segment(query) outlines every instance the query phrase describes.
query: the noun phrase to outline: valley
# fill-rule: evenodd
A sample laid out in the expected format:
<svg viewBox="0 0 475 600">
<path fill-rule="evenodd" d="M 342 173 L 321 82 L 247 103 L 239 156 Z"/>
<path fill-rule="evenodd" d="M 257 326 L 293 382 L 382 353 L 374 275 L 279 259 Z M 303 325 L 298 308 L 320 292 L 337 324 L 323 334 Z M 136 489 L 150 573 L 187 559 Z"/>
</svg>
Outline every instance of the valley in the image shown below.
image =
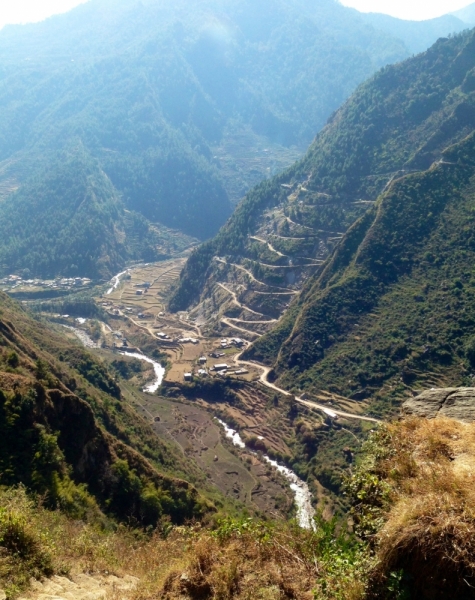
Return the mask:
<svg viewBox="0 0 475 600">
<path fill-rule="evenodd" d="M 292 508 L 292 493 L 278 471 L 293 451 L 288 444 L 294 434 L 286 413 L 293 402 L 297 404 L 308 428 L 335 428 L 344 438 L 352 434 L 353 423 L 370 424 L 378 421 L 366 415 L 367 405 L 324 391 L 314 398 L 307 395 L 294 397 L 268 380 L 269 368 L 254 362 L 242 360 L 241 355 L 252 339 L 252 329 L 245 329 L 246 336 L 240 337 L 213 332 L 213 327 L 193 312 L 169 313 L 165 299 L 177 282 L 185 257 L 167 261 L 133 266 L 115 276 L 94 301 L 102 313 L 102 319 L 42 314 L 61 326 L 72 339 L 77 339 L 100 359 L 120 371 L 123 391 L 128 401 L 152 427 L 158 436 L 174 444 L 184 455 L 191 457 L 213 485 L 223 494 L 266 515 L 285 513 Z M 223 438 L 223 432 L 214 417 L 238 428 L 244 448 L 230 449 Z M 332 502 L 321 485 L 314 480 L 308 492 L 325 513 L 332 510 Z M 261 325 L 261 321 L 246 321 L 247 328 Z M 241 310 L 257 316 L 257 312 L 242 306 Z M 266 452 L 266 461 L 255 453 Z"/>
<path fill-rule="evenodd" d="M 41 600 L 50 593 L 62 600 L 400 600 L 448 600 L 453 589 L 461 600 L 472 600 L 475 583 L 475 490 L 470 475 L 474 463 L 475 333 L 475 54 L 474 7 L 427 21 L 403 21 L 378 13 L 363 14 L 334 0 L 142 0 L 91 0 L 41 23 L 0 28 L 0 600 Z"/>
</svg>

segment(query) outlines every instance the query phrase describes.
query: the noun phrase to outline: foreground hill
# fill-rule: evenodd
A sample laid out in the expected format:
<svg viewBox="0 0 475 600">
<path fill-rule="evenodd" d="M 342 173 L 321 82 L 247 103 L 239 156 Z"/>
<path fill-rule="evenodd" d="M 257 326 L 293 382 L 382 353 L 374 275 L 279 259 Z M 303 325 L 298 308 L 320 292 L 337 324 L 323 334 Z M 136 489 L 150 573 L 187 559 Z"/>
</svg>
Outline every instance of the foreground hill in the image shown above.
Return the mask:
<svg viewBox="0 0 475 600">
<path fill-rule="evenodd" d="M 210 507 L 191 484 L 176 477 L 177 472 L 193 476 L 193 470 L 176 450 L 158 439 L 149 427 L 126 403 L 117 384 L 105 368 L 88 353 L 34 320 L 2 293 L 0 299 L 0 484 L 4 486 L 24 485 L 30 492 L 44 498 L 45 506 L 61 509 L 74 518 L 106 521 L 105 516 L 138 524 L 155 526 L 160 518 L 171 518 L 175 523 L 203 515 Z"/>
<path fill-rule="evenodd" d="M 157 258 L 157 243 L 133 250 L 121 246 L 110 227 L 123 231 L 122 215 L 116 210 L 101 216 L 103 248 L 89 251 L 84 227 L 74 225 L 75 250 L 62 247 L 62 239 L 71 237 L 71 226 L 65 221 L 63 190 L 76 187 L 76 177 L 89 177 L 87 166 L 62 176 L 61 189 L 54 185 L 47 191 L 55 218 L 56 237 L 44 219 L 39 219 L 27 239 L 32 251 L 21 252 L 27 233 L 16 221 L 26 221 L 34 209 L 37 181 L 54 168 L 58 153 L 80 145 L 88 163 L 96 163 L 107 183 L 109 198 L 120 197 L 125 209 L 141 214 L 146 219 L 203 240 L 212 236 L 231 214 L 232 206 L 250 187 L 294 162 L 332 113 L 350 94 L 358 84 L 382 66 L 408 56 L 410 51 L 399 38 L 368 23 L 366 17 L 331 0 L 315 3 L 307 0 L 268 2 L 160 2 L 91 0 L 73 11 L 35 25 L 6 27 L 0 34 L 0 199 L 12 199 L 0 205 L 0 219 L 11 220 L 11 203 L 15 204 L 12 227 L 17 239 L 0 246 L 0 262 L 6 271 L 28 268 L 33 276 L 67 274 L 75 264 L 80 274 L 94 276 L 121 267 L 134 252 L 144 259 Z M 441 21 L 439 28 L 423 23 L 409 25 L 419 33 L 412 38 L 435 40 L 442 30 L 446 34 L 465 26 L 454 18 Z M 97 270 L 85 256 L 89 254 L 102 263 Z"/>
<path fill-rule="evenodd" d="M 271 329 L 244 355 L 275 367 L 274 377 L 291 389 L 328 389 L 345 397 L 366 398 L 382 387 L 380 410 L 388 409 L 388 397 L 395 400 L 406 393 L 407 386 L 432 383 L 431 378 L 461 384 L 469 359 L 464 348 L 470 341 L 472 252 L 468 241 L 471 219 L 475 98 L 475 35 L 473 31 L 438 42 L 425 53 L 384 70 L 360 87 L 317 137 L 306 157 L 283 175 L 252 190 L 216 238 L 199 248 L 189 260 L 170 306 L 181 309 L 198 302 L 195 312 L 215 327 L 237 328 L 251 340 Z"/>
<path fill-rule="evenodd" d="M 117 531 L 103 530 L 36 505 L 27 498 L 23 490 L 4 489 L 0 490 L 2 567 L 0 584 L 10 598 L 29 585 L 34 589 L 22 595 L 32 600 L 41 600 L 45 595 L 76 600 L 86 597 L 126 597 L 132 600 L 155 597 L 170 600 L 204 600 L 215 598 L 242 600 L 250 598 L 320 600 L 391 600 L 395 598 L 418 598 L 430 600 L 471 599 L 475 574 L 473 562 L 474 493 L 472 477 L 467 476 L 474 464 L 474 424 L 439 418 L 432 421 L 413 418 L 381 426 L 366 443 L 348 481 L 347 492 L 353 503 L 353 520 L 357 536 L 340 523 L 317 516 L 315 530 L 303 530 L 292 524 L 264 522 L 246 517 L 224 519 L 210 528 L 196 526 L 174 528 L 168 524 L 157 531 L 139 534 L 122 527 Z M 44 581 L 30 581 L 31 576 Z"/>
</svg>

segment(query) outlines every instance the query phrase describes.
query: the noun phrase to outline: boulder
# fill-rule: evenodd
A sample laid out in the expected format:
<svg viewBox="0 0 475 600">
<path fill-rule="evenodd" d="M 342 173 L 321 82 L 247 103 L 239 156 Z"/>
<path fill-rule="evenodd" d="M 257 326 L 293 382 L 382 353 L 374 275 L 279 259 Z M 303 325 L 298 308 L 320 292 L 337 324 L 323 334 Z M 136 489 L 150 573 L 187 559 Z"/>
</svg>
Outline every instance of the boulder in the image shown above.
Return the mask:
<svg viewBox="0 0 475 600">
<path fill-rule="evenodd" d="M 402 406 L 402 410 L 405 415 L 413 415 L 430 419 L 442 416 L 465 422 L 475 422 L 475 388 L 435 388 L 430 390 L 426 390 L 416 397 L 408 399 Z"/>
</svg>

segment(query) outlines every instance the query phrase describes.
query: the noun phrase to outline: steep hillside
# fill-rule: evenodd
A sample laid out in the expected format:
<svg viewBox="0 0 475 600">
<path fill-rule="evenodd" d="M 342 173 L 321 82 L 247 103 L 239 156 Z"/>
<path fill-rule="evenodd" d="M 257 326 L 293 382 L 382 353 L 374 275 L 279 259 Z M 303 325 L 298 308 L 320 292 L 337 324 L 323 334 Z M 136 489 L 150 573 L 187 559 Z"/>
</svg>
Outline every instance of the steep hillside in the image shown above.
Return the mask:
<svg viewBox="0 0 475 600">
<path fill-rule="evenodd" d="M 223 519 L 209 527 L 188 526 L 174 527 L 165 522 L 158 531 L 140 535 L 122 526 L 117 531 L 102 530 L 82 521 L 69 519 L 58 511 L 54 513 L 28 499 L 23 489 L 0 489 L 0 546 L 2 553 L 0 584 L 9 600 L 18 596 L 34 600 L 50 597 L 70 599 L 126 597 L 130 599 L 161 598 L 168 600 L 204 600 L 219 597 L 229 600 L 263 599 L 390 600 L 397 598 L 432 600 L 473 599 L 475 572 L 473 563 L 475 514 L 473 478 L 468 475 L 473 468 L 475 457 L 475 425 L 440 417 L 432 421 L 411 418 L 380 426 L 364 445 L 347 483 L 347 492 L 353 503 L 351 532 L 342 522 L 316 515 L 315 530 L 306 530 L 285 522 L 264 522 L 244 516 Z"/>
<path fill-rule="evenodd" d="M 56 157 L 51 157 L 48 166 L 3 202 L 0 214 L 0 255 L 2 259 L 1 272 L 5 274 L 15 271 L 30 276 L 54 277 L 58 272 L 72 277 L 86 273 L 95 278 L 110 278 L 128 259 L 157 258 L 159 254 L 156 248 L 159 239 L 142 216 L 132 213 L 126 214 L 123 205 L 110 181 L 95 161 L 80 147 L 65 150 Z"/>
<path fill-rule="evenodd" d="M 0 199 L 8 198 L 17 190 L 25 207 L 34 199 L 36 179 L 53 168 L 56 153 L 79 144 L 99 165 L 127 209 L 141 214 L 148 220 L 202 239 L 212 237 L 231 213 L 232 206 L 249 188 L 293 163 L 331 114 L 361 81 L 385 64 L 405 58 L 410 52 L 400 40 L 367 23 L 362 16 L 332 0 L 315 3 L 308 0 L 269 2 L 185 2 L 91 0 L 70 13 L 34 25 L 6 27 L 0 34 Z M 49 227 L 40 219 L 28 243 L 44 246 L 43 258 L 28 259 L 40 275 L 63 274 L 73 265 L 82 270 L 81 275 L 96 275 L 88 261 L 56 261 L 57 252 L 42 240 L 51 236 Z M 119 264 L 124 253 L 109 233 L 103 237 L 110 268 Z M 13 269 L 24 266 L 11 260 L 15 253 L 9 245 L 0 246 L 0 262 Z M 87 254 L 84 230 L 74 227 L 79 255 Z M 76 186 L 72 172 L 63 182 L 63 188 Z M 106 218 L 120 230 L 122 226 L 111 213 Z M 51 196 L 57 206 L 63 203 L 61 192 Z M 9 208 L 2 217 L 4 203 L 0 203 L 0 218 L 10 219 Z M 23 243 L 23 229 L 18 230 L 16 245 Z M 426 31 L 427 25 L 410 25 L 414 28 Z M 454 19 L 446 33 L 458 25 Z M 439 33 L 429 33 L 432 42 Z"/>
<path fill-rule="evenodd" d="M 275 377 L 291 389 L 329 389 L 340 395 L 366 399 L 387 381 L 382 396 L 404 394 L 406 384 L 429 383 L 428 369 L 461 383 L 459 352 L 445 337 L 452 317 L 464 333 L 455 334 L 458 347 L 467 341 L 471 331 L 461 323 L 460 309 L 469 311 L 470 249 L 464 238 L 470 227 L 472 132 L 475 127 L 474 93 L 475 33 L 470 31 L 452 39 L 440 40 L 429 51 L 398 65 L 385 68 L 356 92 L 317 137 L 306 157 L 284 174 L 252 191 L 217 237 L 197 250 L 187 263 L 171 305 L 177 309 L 199 300 L 194 313 L 207 319 L 211 326 L 237 328 L 252 341 L 267 330 L 273 331 L 257 340 L 245 356 L 276 366 Z M 433 327 L 421 325 L 420 319 L 430 310 L 425 302 L 430 289 L 444 304 L 430 308 Z M 456 316 L 450 294 L 458 296 Z M 417 366 L 417 361 L 427 361 L 427 369 Z M 461 292 L 452 291 L 458 279 Z M 440 323 L 440 310 L 448 311 Z M 410 314 L 415 320 L 407 325 Z"/>
<path fill-rule="evenodd" d="M 43 497 L 46 506 L 60 508 L 76 519 L 101 518 L 101 512 L 115 519 L 155 526 L 161 517 L 170 518 L 176 523 L 202 514 L 211 508 L 190 483 L 175 477 L 180 473 L 193 477 L 193 466 L 169 445 L 160 441 L 145 422 L 141 420 L 122 398 L 120 388 L 105 368 L 88 353 L 31 318 L 3 294 L 0 294 L 0 482 L 2 486 L 24 485 L 29 491 Z"/>
<path fill-rule="evenodd" d="M 377 206 L 351 228 L 321 275 L 304 289 L 299 300 L 274 334 L 284 342 L 278 353 L 276 372 L 287 385 L 331 389 L 342 395 L 361 399 L 372 396 L 373 409 L 383 414 L 413 389 L 439 384 L 460 385 L 470 380 L 474 360 L 470 351 L 473 340 L 473 251 L 470 233 L 473 223 L 475 135 L 471 133 L 466 140 L 450 147 L 428 171 L 406 176 L 396 181 L 378 201 Z M 252 354 L 259 355 L 260 349 L 268 350 L 266 339 L 261 339 Z"/>
</svg>

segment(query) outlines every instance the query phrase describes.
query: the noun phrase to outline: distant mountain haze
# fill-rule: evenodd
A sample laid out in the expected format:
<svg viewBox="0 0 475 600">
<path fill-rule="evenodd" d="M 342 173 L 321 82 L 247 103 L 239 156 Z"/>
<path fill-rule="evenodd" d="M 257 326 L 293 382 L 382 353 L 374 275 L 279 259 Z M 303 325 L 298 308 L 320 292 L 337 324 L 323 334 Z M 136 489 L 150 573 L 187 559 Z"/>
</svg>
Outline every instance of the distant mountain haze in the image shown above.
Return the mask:
<svg viewBox="0 0 475 600">
<path fill-rule="evenodd" d="M 466 7 L 451 13 L 455 16 L 461 20 L 471 25 L 475 25 L 475 2 Z"/>
<path fill-rule="evenodd" d="M 435 0 L 415 2 L 408 0 L 340 0 L 343 5 L 354 8 L 365 13 L 379 13 L 392 16 L 399 19 L 419 21 L 433 19 L 447 14 L 459 9 L 463 9 L 470 3 L 465 0 Z"/>
<path fill-rule="evenodd" d="M 396 23 L 380 28 L 367 17 L 332 0 L 263 0 L 179 1 L 91 0 L 69 12 L 36 24 L 4 27 L 0 36 L 0 233 L 16 232 L 16 238 L 0 244 L 0 264 L 3 272 L 27 268 L 36 275 L 62 274 L 67 267 L 58 259 L 57 239 L 74 239 L 74 247 L 88 246 L 85 229 L 80 226 L 73 237 L 62 234 L 81 217 L 71 214 L 67 226 L 57 213 L 54 238 L 37 222 L 29 248 L 43 247 L 41 260 L 21 251 L 23 226 L 36 186 L 54 185 L 43 195 L 51 200 L 50 206 L 70 202 L 47 172 L 55 169 L 62 152 L 81 147 L 82 164 L 94 165 L 113 206 L 103 246 L 97 246 L 101 274 L 106 277 L 132 256 L 139 258 L 141 246 L 149 258 L 154 257 L 152 237 L 144 245 L 137 245 L 137 233 L 129 240 L 119 217 L 125 209 L 149 221 L 203 240 L 212 236 L 232 213 L 233 205 L 254 185 L 286 168 L 299 157 L 329 117 L 360 83 L 384 65 L 401 60 L 414 51 L 402 39 L 388 30 L 404 26 Z M 446 25 L 410 24 L 412 37 L 429 42 L 440 35 Z M 72 247 L 61 247 L 73 272 L 79 266 Z M 459 27 L 459 20 L 449 19 L 446 34 Z M 125 238 L 113 235 L 113 229 L 125 232 Z M 46 235 L 51 243 L 37 245 Z"/>
</svg>

